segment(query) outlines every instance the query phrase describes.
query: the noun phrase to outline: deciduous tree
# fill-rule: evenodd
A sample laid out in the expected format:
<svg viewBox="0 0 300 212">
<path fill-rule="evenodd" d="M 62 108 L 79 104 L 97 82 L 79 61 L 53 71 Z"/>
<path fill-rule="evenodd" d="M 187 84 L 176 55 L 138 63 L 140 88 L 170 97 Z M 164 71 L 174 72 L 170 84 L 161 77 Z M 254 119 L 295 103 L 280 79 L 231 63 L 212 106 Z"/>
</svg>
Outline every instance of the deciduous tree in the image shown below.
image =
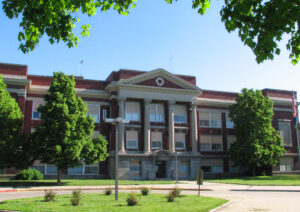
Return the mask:
<svg viewBox="0 0 300 212">
<path fill-rule="evenodd" d="M 41 114 L 42 124 L 37 129 L 34 136 L 36 147 L 39 151 L 39 158 L 42 163 L 51 164 L 57 166 L 57 182 L 61 183 L 61 170 L 81 165 L 83 161 L 87 164 L 95 163 L 106 158 L 107 156 L 106 147 L 107 141 L 100 136 L 98 139 L 92 139 L 91 137 L 94 131 L 94 121 L 91 116 L 86 116 L 87 111 L 87 107 L 80 97 L 76 96 L 75 89 L 75 83 L 74 76 L 70 77 L 60 72 L 55 72 L 49 89 L 49 93 L 44 96 L 45 104 L 39 107 L 38 110 Z"/>
<path fill-rule="evenodd" d="M 256 168 L 269 167 L 277 165 L 279 162 L 280 157 L 285 151 L 283 147 L 281 138 L 278 131 L 274 129 L 272 125 L 273 111 L 273 103 L 267 96 L 263 96 L 262 92 L 258 90 L 254 91 L 253 89 L 243 89 L 236 99 L 236 103 L 229 107 L 230 112 L 229 116 L 233 121 L 236 134 L 236 142 L 231 146 L 230 151 L 231 156 L 235 163 L 238 165 L 246 167 L 251 167 L 253 176 L 256 174 Z"/>
<path fill-rule="evenodd" d="M 225 4 L 220 13 L 228 33 L 237 30 L 243 43 L 252 49 L 256 57 L 257 62 L 260 63 L 268 59 L 273 59 L 275 54 L 279 55 L 281 50 L 278 45 L 285 34 L 290 37 L 286 45 L 287 48 L 290 52 L 290 59 L 293 64 L 297 64 L 300 57 L 300 0 L 224 0 Z M 33 0 L 28 1 L 10 0 L 5 0 L 2 2 L 4 11 L 9 18 L 15 18 L 22 17 L 20 24 L 22 30 L 17 37 L 20 42 L 20 49 L 24 52 L 28 52 L 34 49 L 43 35 L 48 35 L 50 43 L 62 41 L 66 43 L 69 47 L 77 46 L 79 40 L 78 36 L 73 33 L 73 29 L 79 20 L 78 13 L 86 14 L 89 16 L 93 16 L 98 8 L 102 11 L 106 11 L 110 9 L 117 10 L 119 14 L 126 15 L 129 13 L 130 6 L 135 7 L 136 0 L 76 0 L 78 1 L 66 0 L 62 1 L 56 0 L 49 1 Z M 197 10 L 199 14 L 203 15 L 210 6 L 211 0 L 192 0 L 192 7 Z M 82 25 L 81 30 L 81 34 L 83 37 L 89 34 L 90 25 Z M 165 0 L 168 4 L 178 0 Z"/>
</svg>

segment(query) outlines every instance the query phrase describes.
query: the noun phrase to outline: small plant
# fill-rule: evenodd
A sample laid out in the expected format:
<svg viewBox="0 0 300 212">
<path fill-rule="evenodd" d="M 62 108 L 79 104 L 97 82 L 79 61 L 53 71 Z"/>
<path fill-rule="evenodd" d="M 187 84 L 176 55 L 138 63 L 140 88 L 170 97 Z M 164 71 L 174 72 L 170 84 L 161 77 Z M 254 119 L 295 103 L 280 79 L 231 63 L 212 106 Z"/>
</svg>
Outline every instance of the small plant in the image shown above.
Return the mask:
<svg viewBox="0 0 300 212">
<path fill-rule="evenodd" d="M 127 196 L 126 202 L 127 200 L 127 205 L 129 206 L 133 206 L 137 205 L 138 201 L 136 194 L 136 193 L 133 192 L 131 193 Z"/>
<path fill-rule="evenodd" d="M 179 197 L 181 192 L 181 189 L 180 189 L 176 187 L 177 188 L 175 188 L 170 192 L 172 192 L 174 197 Z"/>
<path fill-rule="evenodd" d="M 150 188 L 146 187 L 142 187 L 140 190 L 142 195 L 146 196 L 147 195 L 149 194 L 150 190 Z"/>
<path fill-rule="evenodd" d="M 170 202 L 174 202 L 175 200 L 174 192 L 172 191 L 170 191 L 167 197 L 167 201 Z"/>
<path fill-rule="evenodd" d="M 16 175 L 15 179 L 18 180 L 41 180 L 43 179 L 43 175 L 39 170 L 33 169 L 24 169 L 23 171 L 22 169 L 18 175 Z"/>
<path fill-rule="evenodd" d="M 46 202 L 48 202 L 55 201 L 56 193 L 51 190 L 47 191 L 46 189 L 44 198 Z"/>
<path fill-rule="evenodd" d="M 74 192 L 73 190 L 71 202 L 73 206 L 78 206 L 80 202 L 81 198 L 81 190 L 75 190 Z"/>
<path fill-rule="evenodd" d="M 111 195 L 113 193 L 113 189 L 109 187 L 104 189 L 106 190 L 104 191 L 105 195 Z"/>
</svg>

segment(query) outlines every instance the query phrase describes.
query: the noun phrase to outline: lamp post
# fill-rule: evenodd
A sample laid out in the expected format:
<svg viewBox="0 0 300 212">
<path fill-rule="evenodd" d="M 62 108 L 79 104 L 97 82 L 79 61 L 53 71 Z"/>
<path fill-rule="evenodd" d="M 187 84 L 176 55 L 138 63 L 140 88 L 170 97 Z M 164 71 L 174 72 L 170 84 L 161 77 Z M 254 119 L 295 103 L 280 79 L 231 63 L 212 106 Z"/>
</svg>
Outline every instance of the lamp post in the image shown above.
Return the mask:
<svg viewBox="0 0 300 212">
<path fill-rule="evenodd" d="M 118 200 L 118 170 L 119 160 L 119 156 L 118 152 L 119 152 L 118 146 L 119 140 L 118 142 L 118 137 L 116 137 L 115 148 L 115 200 Z M 105 123 L 109 123 L 113 125 L 120 124 L 121 124 L 129 123 L 129 121 L 122 118 L 122 117 L 119 117 L 115 118 L 109 118 L 105 119 Z"/>
</svg>

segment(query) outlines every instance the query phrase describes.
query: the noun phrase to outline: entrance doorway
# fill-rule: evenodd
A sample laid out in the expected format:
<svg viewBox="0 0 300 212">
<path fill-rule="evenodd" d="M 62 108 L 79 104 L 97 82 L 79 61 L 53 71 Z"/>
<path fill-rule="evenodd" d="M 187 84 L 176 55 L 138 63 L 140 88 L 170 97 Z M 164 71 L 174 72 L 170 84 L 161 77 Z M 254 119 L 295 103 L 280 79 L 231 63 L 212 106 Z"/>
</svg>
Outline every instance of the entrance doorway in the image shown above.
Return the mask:
<svg viewBox="0 0 300 212">
<path fill-rule="evenodd" d="M 166 178 L 166 161 L 155 161 L 155 166 L 156 178 Z"/>
</svg>

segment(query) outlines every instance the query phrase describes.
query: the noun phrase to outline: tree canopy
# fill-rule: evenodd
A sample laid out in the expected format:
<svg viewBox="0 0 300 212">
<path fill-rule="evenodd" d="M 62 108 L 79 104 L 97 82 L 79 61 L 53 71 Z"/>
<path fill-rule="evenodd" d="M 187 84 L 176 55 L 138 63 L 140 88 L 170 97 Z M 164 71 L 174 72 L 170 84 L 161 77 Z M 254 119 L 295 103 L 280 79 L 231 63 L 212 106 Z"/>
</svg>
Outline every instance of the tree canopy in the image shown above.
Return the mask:
<svg viewBox="0 0 300 212">
<path fill-rule="evenodd" d="M 261 168 L 274 166 L 278 164 L 281 155 L 285 151 L 283 147 L 281 138 L 278 131 L 274 129 L 272 125 L 273 111 L 273 103 L 267 96 L 263 96 L 262 92 L 258 90 L 254 91 L 253 89 L 243 89 L 236 99 L 236 103 L 229 107 L 229 115 L 234 123 L 234 127 L 236 134 L 236 142 L 231 145 L 230 152 L 231 156 L 235 163 L 238 165 L 246 167 L 251 167 L 254 175 L 257 167 Z"/>
<path fill-rule="evenodd" d="M 22 125 L 23 124 L 22 117 L 22 113 L 17 102 L 10 94 L 6 89 L 6 84 L 3 82 L 1 74 L 0 76 L 0 138 L 0 168 L 7 168 L 12 167 L 21 168 L 25 168 L 32 164 L 34 160 L 31 156 L 31 147 L 29 137 L 22 133 Z"/>
<path fill-rule="evenodd" d="M 84 159 L 85 164 L 92 164 L 104 159 L 108 156 L 106 147 L 107 141 L 101 136 L 95 139 L 91 137 L 94 132 L 94 121 L 91 117 L 86 115 L 87 111 L 87 106 L 80 97 L 76 96 L 75 89 L 75 83 L 74 76 L 70 77 L 60 72 L 55 72 L 53 78 L 53 80 L 49 89 L 49 94 L 44 95 L 45 105 L 39 106 L 38 110 L 41 114 L 42 123 L 34 133 L 35 146 L 39 153 L 39 160 L 43 163 L 54 165 L 57 167 L 57 179 L 59 184 L 61 176 L 60 177 L 61 170 L 81 165 Z"/>
<path fill-rule="evenodd" d="M 297 64 L 300 57 L 300 0 L 225 0 L 223 8 L 220 12 L 222 20 L 228 32 L 237 30 L 242 42 L 246 45 L 251 48 L 256 57 L 256 61 L 259 63 L 269 59 L 273 59 L 275 55 L 279 55 L 281 51 L 280 47 L 278 46 L 284 35 L 288 35 L 289 37 L 286 47 L 290 53 L 290 59 L 293 64 Z M 85 14 L 92 17 L 96 12 L 98 8 L 102 11 L 106 11 L 110 9 L 116 10 L 120 15 L 128 15 L 130 7 L 135 8 L 137 0 L 79 0 L 75 1 L 69 0 L 60 1 L 56 0 L 49 1 L 33 0 L 29 1 L 9 0 L 4 0 L 2 3 L 5 14 L 11 19 L 20 17 L 22 18 L 20 24 L 21 30 L 18 35 L 18 39 L 20 43 L 19 47 L 25 54 L 33 50 L 38 44 L 41 37 L 47 35 L 51 44 L 62 41 L 66 43 L 69 47 L 77 46 L 80 38 L 72 32 L 76 23 L 80 21 L 78 17 L 79 13 Z M 210 6 L 211 0 L 192 0 L 192 8 L 197 10 L 199 14 L 203 15 Z M 81 33 L 82 37 L 89 35 L 90 25 L 81 25 Z M 178 0 L 164 0 L 168 3 L 172 3 Z"/>
</svg>

